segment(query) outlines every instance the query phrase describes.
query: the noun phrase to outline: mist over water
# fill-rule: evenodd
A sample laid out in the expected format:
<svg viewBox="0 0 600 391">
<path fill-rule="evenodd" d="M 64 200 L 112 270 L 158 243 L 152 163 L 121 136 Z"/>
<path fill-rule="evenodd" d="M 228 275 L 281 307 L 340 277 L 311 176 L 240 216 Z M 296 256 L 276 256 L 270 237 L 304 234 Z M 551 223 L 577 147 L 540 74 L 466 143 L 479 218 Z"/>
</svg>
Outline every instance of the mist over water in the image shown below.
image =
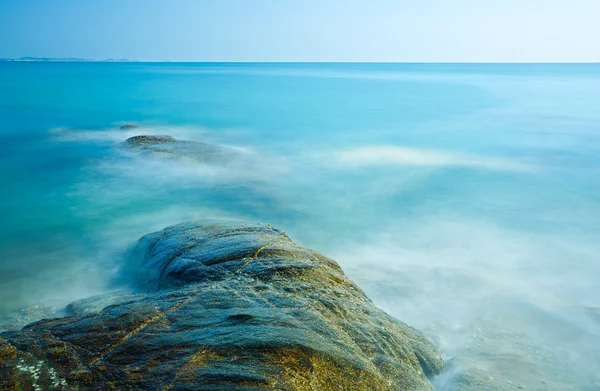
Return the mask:
<svg viewBox="0 0 600 391">
<path fill-rule="evenodd" d="M 493 389 L 600 390 L 600 258 L 600 65 L 247 64 L 42 64 L 0 63 L 0 179 L 3 186 L 0 208 L 0 311 L 5 329 L 25 308 L 43 308 L 50 314 L 74 300 L 112 290 L 127 289 L 126 251 L 143 235 L 186 220 L 217 217 L 269 222 L 285 230 L 294 240 L 332 256 L 381 308 L 403 321 L 422 330 L 441 347 L 450 369 L 434 381 L 439 390 L 482 389 L 478 382 L 485 380 Z M 139 134 L 165 135 L 230 147 L 231 159 L 222 164 L 207 164 L 188 159 L 166 159 L 123 148 L 122 141 Z M 131 121 L 142 128 L 121 130 L 120 125 Z"/>
</svg>

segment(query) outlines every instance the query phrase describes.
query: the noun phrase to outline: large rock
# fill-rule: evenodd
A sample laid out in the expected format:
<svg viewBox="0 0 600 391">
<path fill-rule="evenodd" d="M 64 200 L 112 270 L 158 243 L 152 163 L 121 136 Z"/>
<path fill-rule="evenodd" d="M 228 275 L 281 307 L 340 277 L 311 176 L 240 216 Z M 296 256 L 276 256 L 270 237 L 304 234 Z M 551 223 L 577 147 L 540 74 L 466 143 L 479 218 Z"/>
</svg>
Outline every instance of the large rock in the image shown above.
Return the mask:
<svg viewBox="0 0 600 391">
<path fill-rule="evenodd" d="M 443 361 L 430 342 L 416 330 L 394 319 L 375 306 L 354 283 L 347 278 L 337 263 L 315 251 L 297 245 L 283 232 L 268 225 L 217 221 L 198 221 L 175 226 L 143 237 L 138 244 L 140 286 L 147 292 L 143 295 L 110 294 L 107 298 L 89 300 L 89 311 L 84 301 L 77 304 L 78 316 L 43 320 L 25 327 L 22 331 L 0 334 L 0 389 L 19 390 L 183 390 L 222 391 L 299 390 L 400 391 L 433 389 L 427 378 L 440 372 Z M 113 303 L 99 312 L 98 303 Z"/>
<path fill-rule="evenodd" d="M 167 135 L 139 135 L 127 139 L 124 143 L 125 147 L 157 157 L 172 159 L 182 159 L 211 164 L 225 164 L 231 161 L 235 157 L 240 155 L 240 151 L 232 148 L 214 144 L 193 141 L 179 140 Z"/>
</svg>

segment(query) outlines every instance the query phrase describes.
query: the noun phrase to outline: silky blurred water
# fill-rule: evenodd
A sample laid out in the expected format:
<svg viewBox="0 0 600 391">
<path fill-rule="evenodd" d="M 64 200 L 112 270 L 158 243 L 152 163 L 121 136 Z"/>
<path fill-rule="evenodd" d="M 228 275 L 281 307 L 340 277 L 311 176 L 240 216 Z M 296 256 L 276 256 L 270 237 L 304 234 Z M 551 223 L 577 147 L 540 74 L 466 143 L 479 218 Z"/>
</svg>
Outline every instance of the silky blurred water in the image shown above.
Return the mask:
<svg viewBox="0 0 600 391">
<path fill-rule="evenodd" d="M 421 329 L 442 348 L 449 370 L 434 381 L 439 390 L 519 389 L 550 390 L 600 390 L 600 65 L 388 64 L 206 64 L 0 63 L 0 314 L 10 315 L 35 306 L 59 309 L 73 300 L 127 286 L 123 275 L 124 255 L 141 235 L 191 218 L 219 217 L 269 222 L 287 231 L 297 241 L 333 257 L 379 306 L 403 321 Z M 119 143 L 136 134 L 172 135 L 177 138 L 233 146 L 251 158 L 242 163 L 216 167 L 189 161 L 162 160 L 125 151 Z M 140 129 L 120 130 L 123 123 L 140 124 Z"/>
</svg>

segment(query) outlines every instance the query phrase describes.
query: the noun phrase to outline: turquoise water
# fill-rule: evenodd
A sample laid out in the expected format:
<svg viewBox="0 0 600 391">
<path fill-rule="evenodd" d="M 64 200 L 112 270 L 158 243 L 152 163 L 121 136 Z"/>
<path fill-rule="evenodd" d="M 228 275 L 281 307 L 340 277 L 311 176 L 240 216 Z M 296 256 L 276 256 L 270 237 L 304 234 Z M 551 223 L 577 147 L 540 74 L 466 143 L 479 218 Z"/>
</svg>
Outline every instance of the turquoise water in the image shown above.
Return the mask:
<svg viewBox="0 0 600 391">
<path fill-rule="evenodd" d="M 196 217 L 222 217 L 269 222 L 287 231 L 291 237 L 336 259 L 378 305 L 398 318 L 423 330 L 442 347 L 450 370 L 435 381 L 439 390 L 466 390 L 481 379 L 497 389 L 599 390 L 600 380 L 600 170 L 600 65 L 388 64 L 204 64 L 0 63 L 0 216 L 0 312 L 7 314 L 36 306 L 59 309 L 70 301 L 115 289 L 126 289 L 125 252 L 142 234 Z M 119 143 L 137 134 L 169 134 L 178 138 L 233 146 L 248 157 L 243 163 L 217 167 L 190 162 L 161 160 L 124 151 Z M 141 124 L 140 129 L 119 130 L 123 123 Z"/>
</svg>

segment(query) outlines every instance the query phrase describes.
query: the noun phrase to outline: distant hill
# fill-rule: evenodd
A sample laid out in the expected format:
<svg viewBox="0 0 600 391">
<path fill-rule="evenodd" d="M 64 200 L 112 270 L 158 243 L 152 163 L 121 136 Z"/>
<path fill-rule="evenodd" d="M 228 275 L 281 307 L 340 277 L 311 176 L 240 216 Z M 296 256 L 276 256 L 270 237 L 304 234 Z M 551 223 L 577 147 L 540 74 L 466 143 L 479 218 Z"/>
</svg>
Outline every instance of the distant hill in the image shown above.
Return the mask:
<svg viewBox="0 0 600 391">
<path fill-rule="evenodd" d="M 103 60 L 98 60 L 98 62 L 138 62 L 135 60 L 130 60 L 125 58 L 119 59 L 114 59 L 111 58 Z"/>
<path fill-rule="evenodd" d="M 112 58 L 101 60 L 88 59 L 72 57 L 61 58 L 47 57 L 22 57 L 18 58 L 0 58 L 0 61 L 9 62 L 135 62 L 126 58 L 120 59 L 112 59 Z"/>
</svg>

